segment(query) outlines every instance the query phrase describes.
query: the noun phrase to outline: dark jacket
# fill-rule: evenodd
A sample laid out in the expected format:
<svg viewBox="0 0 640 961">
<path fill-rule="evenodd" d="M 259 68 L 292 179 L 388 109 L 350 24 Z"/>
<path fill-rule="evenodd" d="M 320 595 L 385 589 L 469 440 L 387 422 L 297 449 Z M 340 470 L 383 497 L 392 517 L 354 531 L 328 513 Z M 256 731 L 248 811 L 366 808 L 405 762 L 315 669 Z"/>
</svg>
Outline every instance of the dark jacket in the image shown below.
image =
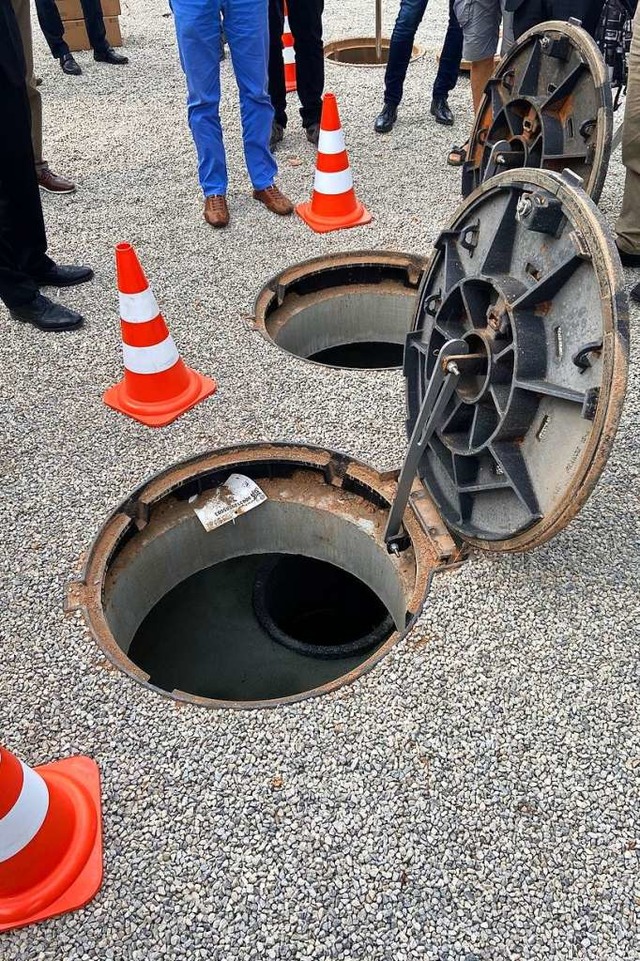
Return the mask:
<svg viewBox="0 0 640 961">
<path fill-rule="evenodd" d="M 11 0 L 0 0 L 0 81 L 8 82 L 13 85 L 19 87 L 26 83 L 26 65 L 17 21 L 12 7 Z"/>
</svg>

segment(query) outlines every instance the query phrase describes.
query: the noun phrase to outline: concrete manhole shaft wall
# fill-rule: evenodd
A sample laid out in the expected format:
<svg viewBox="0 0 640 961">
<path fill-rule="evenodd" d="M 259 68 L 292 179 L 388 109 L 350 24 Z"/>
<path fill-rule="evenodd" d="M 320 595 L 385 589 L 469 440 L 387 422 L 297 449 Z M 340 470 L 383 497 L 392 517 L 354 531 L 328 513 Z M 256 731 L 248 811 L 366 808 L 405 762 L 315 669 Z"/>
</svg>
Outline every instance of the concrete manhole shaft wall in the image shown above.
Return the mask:
<svg viewBox="0 0 640 961">
<path fill-rule="evenodd" d="M 432 518 L 430 536 L 411 508 L 405 514 L 408 547 L 398 557 L 389 553 L 383 539 L 389 503 L 395 490 L 394 478 L 330 451 L 285 445 L 256 445 L 215 452 L 171 468 L 142 486 L 108 519 L 92 547 L 82 579 L 69 584 L 67 609 L 81 609 L 96 639 L 112 661 L 137 680 L 176 698 L 216 706 L 249 707 L 268 706 L 333 690 L 371 668 L 403 634 L 423 603 L 431 571 L 455 548 L 444 527 Z M 375 594 L 370 643 L 316 657 L 277 641 L 262 628 L 253 611 L 255 579 L 261 565 L 279 555 L 294 555 L 330 566 L 357 579 L 363 590 Z M 235 472 L 252 478 L 266 496 L 266 502 L 218 528 L 207 532 L 193 509 L 201 498 L 217 489 Z M 205 619 L 212 604 L 218 612 L 197 650 L 206 654 L 194 670 L 183 664 L 189 657 L 193 621 L 190 611 L 202 595 L 207 599 Z M 171 663 L 153 655 L 154 631 L 162 632 L 173 615 L 164 605 L 184 584 L 197 592 L 184 598 L 184 614 L 166 644 Z M 189 690 L 170 683 L 174 664 L 178 664 L 177 676 L 193 680 Z M 211 571 L 221 574 L 214 587 L 207 579 Z M 145 632 L 145 621 L 157 609 L 158 615 Z"/>
<path fill-rule="evenodd" d="M 415 312 L 417 290 L 426 265 L 425 258 L 393 252 L 364 251 L 320 257 L 288 268 L 268 282 L 257 297 L 255 308 L 255 327 L 268 339 L 287 352 L 306 360 L 336 367 L 377 369 L 401 366 L 404 343 Z"/>
</svg>

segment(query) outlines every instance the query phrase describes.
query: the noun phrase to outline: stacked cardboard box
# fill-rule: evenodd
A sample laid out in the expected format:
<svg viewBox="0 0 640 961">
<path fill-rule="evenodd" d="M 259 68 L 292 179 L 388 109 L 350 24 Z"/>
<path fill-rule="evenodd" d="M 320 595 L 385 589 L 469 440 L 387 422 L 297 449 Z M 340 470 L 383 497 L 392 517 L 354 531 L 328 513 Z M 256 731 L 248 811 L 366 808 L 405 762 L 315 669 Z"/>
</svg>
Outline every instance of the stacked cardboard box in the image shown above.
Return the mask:
<svg viewBox="0 0 640 961">
<path fill-rule="evenodd" d="M 80 0 L 56 0 L 60 15 L 64 25 L 64 38 L 71 51 L 88 50 L 90 46 L 87 34 Z M 108 42 L 112 47 L 122 46 L 122 38 L 118 19 L 121 12 L 120 0 L 101 0 Z"/>
</svg>

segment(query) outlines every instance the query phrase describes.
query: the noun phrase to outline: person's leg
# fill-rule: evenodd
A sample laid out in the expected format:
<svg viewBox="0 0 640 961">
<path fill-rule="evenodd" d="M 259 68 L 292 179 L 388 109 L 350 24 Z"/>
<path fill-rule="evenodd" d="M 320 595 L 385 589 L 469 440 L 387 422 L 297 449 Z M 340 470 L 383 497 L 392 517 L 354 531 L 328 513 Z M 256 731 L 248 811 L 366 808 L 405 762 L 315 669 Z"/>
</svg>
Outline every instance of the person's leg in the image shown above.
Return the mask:
<svg viewBox="0 0 640 961">
<path fill-rule="evenodd" d="M 219 112 L 220 92 L 219 44 L 220 26 L 220 0 L 171 0 L 181 65 L 186 77 L 188 93 L 188 118 L 198 157 L 200 183 L 205 197 L 226 194 L 228 183 L 227 171 Z M 229 35 L 229 25 L 225 11 L 225 26 Z"/>
<path fill-rule="evenodd" d="M 268 91 L 275 114 L 275 122 L 279 124 L 284 128 L 287 124 L 286 103 L 286 95 L 282 43 L 282 36 L 284 24 L 282 0 L 269 0 L 269 52 L 268 75 Z"/>
<path fill-rule="evenodd" d="M 428 0 L 401 0 L 400 7 L 391 37 L 387 67 L 385 73 L 385 90 L 384 99 L 385 103 L 397 107 L 402 99 L 404 82 L 411 55 L 416 32 L 425 12 Z"/>
<path fill-rule="evenodd" d="M 51 269 L 53 263 L 46 255 L 47 243 L 39 191 L 36 177 L 31 136 L 29 109 L 25 86 L 19 87 L 4 79 L 4 74 L 0 70 L 0 128 L 11 131 L 11 137 L 0 138 L 0 297 L 10 309 L 27 304 L 37 295 L 38 289 L 32 278 Z"/>
<path fill-rule="evenodd" d="M 100 0 L 80 0 L 82 8 L 89 41 L 94 52 L 103 53 L 109 45 L 107 40 L 106 31 Z"/>
<path fill-rule="evenodd" d="M 240 95 L 244 150 L 247 167 L 254 189 L 260 191 L 272 186 L 277 172 L 277 165 L 269 148 L 269 144 L 274 113 L 267 89 L 267 71 L 269 48 L 268 23 L 268 0 L 222 0 L 227 38 Z"/>
<path fill-rule="evenodd" d="M 472 61 L 470 65 L 470 79 L 472 95 L 472 101 L 474 113 L 478 110 L 486 85 L 493 73 L 494 67 L 494 54 L 489 57 L 476 61 Z"/>
<path fill-rule="evenodd" d="M 41 168 L 44 163 L 42 153 L 42 103 L 33 68 L 33 48 L 30 4 L 29 0 L 11 0 L 18 24 L 26 66 L 26 79 L 31 121 L 32 146 L 37 170 Z"/>
<path fill-rule="evenodd" d="M 437 73 L 433 88 L 433 98 L 447 97 L 449 92 L 456 86 L 462 54 L 463 40 L 463 33 L 455 14 L 453 0 L 449 2 L 449 19 Z"/>
<path fill-rule="evenodd" d="M 514 39 L 518 40 L 522 34 L 531 28 L 548 19 L 544 6 L 544 0 L 523 0 L 519 7 L 513 12 L 513 25 Z"/>
<path fill-rule="evenodd" d="M 463 33 L 463 58 L 470 62 L 470 78 L 474 113 L 478 109 L 486 84 L 494 71 L 494 57 L 497 50 L 500 26 L 502 19 L 502 7 L 501 0 L 454 0 L 455 13 Z"/>
<path fill-rule="evenodd" d="M 288 5 L 290 26 L 294 39 L 294 48 L 296 56 L 296 70 L 297 90 L 301 105 L 300 113 L 303 127 L 307 127 L 320 122 L 324 84 L 324 60 L 322 18 L 324 7 L 324 0 L 289 0 Z"/>
<path fill-rule="evenodd" d="M 35 0 L 37 17 L 43 34 L 54 58 L 58 59 L 70 53 L 68 45 L 63 39 L 64 28 L 55 0 Z"/>
<path fill-rule="evenodd" d="M 634 19 L 633 35 L 629 57 L 629 76 L 625 108 L 622 150 L 622 157 L 626 170 L 625 187 L 620 215 L 616 224 L 617 244 L 622 253 L 640 255 L 640 5 Z"/>
</svg>

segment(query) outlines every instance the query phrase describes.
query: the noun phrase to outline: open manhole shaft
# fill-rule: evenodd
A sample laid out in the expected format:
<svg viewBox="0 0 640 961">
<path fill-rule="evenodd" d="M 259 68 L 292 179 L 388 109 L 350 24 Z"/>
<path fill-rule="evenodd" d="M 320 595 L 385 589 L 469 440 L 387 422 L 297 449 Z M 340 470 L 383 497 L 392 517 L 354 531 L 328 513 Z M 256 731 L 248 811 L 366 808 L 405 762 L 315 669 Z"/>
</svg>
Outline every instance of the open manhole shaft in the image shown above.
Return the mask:
<svg viewBox="0 0 640 961">
<path fill-rule="evenodd" d="M 499 63 L 487 86 L 473 125 L 468 156 L 462 175 L 462 194 L 466 197 L 482 182 L 505 170 L 524 167 L 541 168 L 559 172 L 567 168 L 581 178 L 586 192 L 597 202 L 605 179 L 611 148 L 613 125 L 613 108 L 608 72 L 596 43 L 582 28 L 574 24 L 548 21 L 526 32 Z"/>
<path fill-rule="evenodd" d="M 268 282 L 257 296 L 255 308 L 255 328 L 267 339 L 288 353 L 312 363 L 328 367 L 375 370 L 401 368 L 404 344 L 415 310 L 417 292 L 426 262 L 421 256 L 389 251 L 358 251 L 328 255 L 290 266 Z"/>
</svg>

